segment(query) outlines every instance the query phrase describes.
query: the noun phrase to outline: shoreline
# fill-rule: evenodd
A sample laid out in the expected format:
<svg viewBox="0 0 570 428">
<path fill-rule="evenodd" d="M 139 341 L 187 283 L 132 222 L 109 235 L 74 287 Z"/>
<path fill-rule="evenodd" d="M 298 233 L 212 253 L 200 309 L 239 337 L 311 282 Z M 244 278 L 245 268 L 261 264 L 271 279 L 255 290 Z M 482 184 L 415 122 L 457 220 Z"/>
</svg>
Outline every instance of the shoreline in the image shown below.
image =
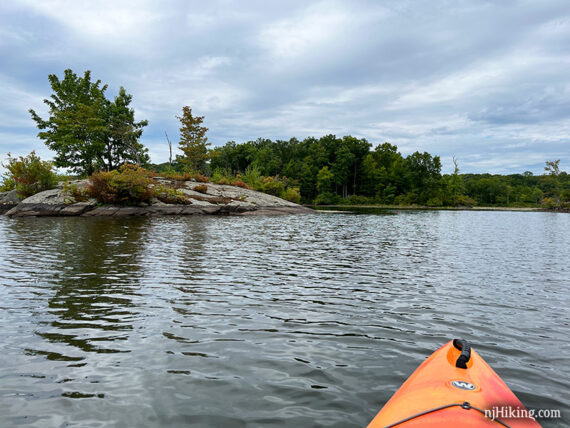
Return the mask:
<svg viewBox="0 0 570 428">
<path fill-rule="evenodd" d="M 521 212 L 539 212 L 570 213 L 570 210 L 566 209 L 549 209 L 536 207 L 506 207 L 502 206 L 492 207 L 439 207 L 417 206 L 381 205 L 318 205 L 306 204 L 305 206 L 313 209 L 316 211 L 325 211 L 330 210 L 339 212 L 353 210 L 364 209 L 387 210 L 425 211 L 498 211 Z"/>
</svg>

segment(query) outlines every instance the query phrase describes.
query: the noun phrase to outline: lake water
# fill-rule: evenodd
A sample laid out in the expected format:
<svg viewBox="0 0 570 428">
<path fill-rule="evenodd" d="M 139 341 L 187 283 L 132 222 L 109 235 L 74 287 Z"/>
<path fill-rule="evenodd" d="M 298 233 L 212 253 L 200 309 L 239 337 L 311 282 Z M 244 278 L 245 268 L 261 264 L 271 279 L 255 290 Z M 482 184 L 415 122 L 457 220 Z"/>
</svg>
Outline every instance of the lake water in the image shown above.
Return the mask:
<svg viewBox="0 0 570 428">
<path fill-rule="evenodd" d="M 257 427 L 364 427 L 407 377 L 427 356 L 453 337 L 466 337 L 528 407 L 561 409 L 564 420 L 539 421 L 546 426 L 567 426 L 570 422 L 570 215 L 538 212 L 397 211 L 380 214 L 320 214 L 276 217 L 54 218 L 0 219 L 0 426 L 61 427 L 159 427 L 166 426 Z"/>
</svg>

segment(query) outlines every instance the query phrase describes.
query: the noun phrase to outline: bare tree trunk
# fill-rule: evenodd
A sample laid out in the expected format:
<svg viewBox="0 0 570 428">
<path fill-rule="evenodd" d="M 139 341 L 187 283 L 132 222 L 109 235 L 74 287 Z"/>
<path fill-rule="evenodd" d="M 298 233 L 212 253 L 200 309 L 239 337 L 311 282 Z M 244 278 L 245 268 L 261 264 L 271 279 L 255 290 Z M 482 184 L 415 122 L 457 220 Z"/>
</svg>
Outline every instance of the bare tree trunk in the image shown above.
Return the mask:
<svg viewBox="0 0 570 428">
<path fill-rule="evenodd" d="M 167 133 L 165 130 L 165 134 L 169 147 L 169 164 L 171 168 L 172 166 L 172 146 L 171 142 L 168 137 Z"/>
</svg>

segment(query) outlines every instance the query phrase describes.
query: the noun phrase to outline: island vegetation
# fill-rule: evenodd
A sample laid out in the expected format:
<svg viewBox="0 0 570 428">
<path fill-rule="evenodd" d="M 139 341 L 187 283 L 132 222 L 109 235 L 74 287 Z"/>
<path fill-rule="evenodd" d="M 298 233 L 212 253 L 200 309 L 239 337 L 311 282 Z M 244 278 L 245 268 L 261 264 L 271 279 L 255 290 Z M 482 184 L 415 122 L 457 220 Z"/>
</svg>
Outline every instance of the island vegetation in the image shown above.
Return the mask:
<svg viewBox="0 0 570 428">
<path fill-rule="evenodd" d="M 49 107 L 49 117 L 44 119 L 31 109 L 30 113 L 39 130 L 38 136 L 55 154 L 53 161 L 43 161 L 33 152 L 27 156 L 10 157 L 4 165 L 7 171 L 0 184 L 0 191 L 16 190 L 22 198 L 55 186 L 58 181 L 68 181 L 72 178 L 89 177 L 89 186 L 79 189 L 65 182 L 66 190 L 77 199 L 93 197 L 103 203 L 138 203 L 154 197 L 170 203 L 185 203 L 184 195 L 173 186 L 166 187 L 155 180 L 158 176 L 176 180 L 192 180 L 244 187 L 278 196 L 292 202 L 321 205 L 367 205 L 453 207 L 493 206 L 567 209 L 570 205 L 570 178 L 567 172 L 560 171 L 559 160 L 546 161 L 544 175 L 534 175 L 530 171 L 509 175 L 461 173 L 455 157 L 453 174 L 442 174 L 441 157 L 417 151 L 407 156 L 401 154 L 396 145 L 384 142 L 375 146 L 363 138 L 333 135 L 274 141 L 262 138 L 241 143 L 231 141 L 222 146 L 212 147 L 206 135 L 208 130 L 203 124 L 204 116 L 195 116 L 189 106 L 183 106 L 180 121 L 179 155 L 173 159 L 171 143 L 165 131 L 170 161 L 160 164 L 152 164 L 147 149 L 139 141 L 147 121 L 135 121 L 135 112 L 130 106 L 133 97 L 122 87 L 112 101 L 106 97 L 107 86 L 91 79 L 89 70 L 80 76 L 67 69 L 62 80 L 50 74 L 49 79 L 53 94 L 43 102 Z M 66 168 L 72 175 L 56 175 L 56 168 Z"/>
</svg>

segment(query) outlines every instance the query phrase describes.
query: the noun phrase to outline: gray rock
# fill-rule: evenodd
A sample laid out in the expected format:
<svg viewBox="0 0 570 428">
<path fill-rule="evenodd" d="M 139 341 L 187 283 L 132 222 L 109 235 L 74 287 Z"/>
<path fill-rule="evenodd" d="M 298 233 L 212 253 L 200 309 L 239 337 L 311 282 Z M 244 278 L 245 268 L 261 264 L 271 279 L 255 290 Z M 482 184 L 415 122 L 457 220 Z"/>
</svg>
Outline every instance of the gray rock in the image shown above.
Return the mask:
<svg viewBox="0 0 570 428">
<path fill-rule="evenodd" d="M 175 215 L 275 215 L 309 213 L 314 211 L 310 209 L 274 196 L 239 187 L 209 183 L 200 183 L 192 181 L 178 182 L 161 178 L 157 178 L 161 185 L 171 186 L 179 189 L 187 195 L 190 200 L 188 204 L 167 204 L 153 198 L 149 206 L 97 206 L 97 201 L 93 199 L 86 202 L 78 202 L 69 194 L 63 191 L 63 186 L 53 189 L 44 191 L 20 201 L 15 192 L 0 193 L 0 212 L 12 217 L 35 216 L 150 216 Z M 196 192 L 192 189 L 199 185 L 207 185 L 207 193 Z M 74 181 L 77 187 L 85 187 L 87 180 Z M 8 199 L 16 202 L 5 203 L 1 202 Z"/>
<path fill-rule="evenodd" d="M 134 216 L 143 216 L 147 215 L 147 211 L 146 207 L 135 207 L 129 206 L 131 207 L 121 207 L 115 212 L 114 212 L 113 216 L 119 217 Z"/>
<path fill-rule="evenodd" d="M 16 206 L 16 204 L 0 204 L 0 214 L 5 214 L 10 211 L 10 210 Z"/>
<path fill-rule="evenodd" d="M 148 215 L 152 216 L 169 215 L 178 215 L 182 214 L 182 211 L 187 207 L 184 205 L 171 205 L 167 206 L 152 206 L 147 208 L 148 211 Z"/>
<path fill-rule="evenodd" d="M 187 206 L 182 209 L 181 215 L 195 215 L 210 214 L 214 214 L 218 212 L 220 208 L 215 206 L 211 207 L 205 207 L 201 208 L 196 206 Z"/>
<path fill-rule="evenodd" d="M 16 204 L 20 202 L 22 200 L 18 195 L 16 190 L 10 190 L 12 191 L 4 192 L 0 192 L 0 204 Z"/>
<path fill-rule="evenodd" d="M 220 213 L 221 209 L 221 207 L 219 206 L 207 206 L 209 207 L 204 207 L 201 209 L 201 213 L 206 214 L 216 214 Z"/>
<path fill-rule="evenodd" d="M 82 216 L 113 216 L 119 209 L 119 207 L 113 206 L 101 206 L 89 211 L 83 213 Z"/>
<path fill-rule="evenodd" d="M 72 197 L 67 195 L 60 188 L 56 188 L 37 193 L 21 201 L 22 204 L 37 204 L 60 205 L 66 205 L 76 201 Z"/>
<path fill-rule="evenodd" d="M 67 216 L 74 216 L 81 215 L 87 211 L 92 209 L 96 206 L 92 203 L 86 202 L 81 202 L 66 206 L 60 210 L 60 215 Z"/>
<path fill-rule="evenodd" d="M 56 216 L 60 215 L 61 210 L 67 206 L 63 205 L 48 204 L 38 203 L 26 203 L 22 202 L 10 210 L 5 214 L 8 216 L 20 217 L 35 216 Z"/>
</svg>

